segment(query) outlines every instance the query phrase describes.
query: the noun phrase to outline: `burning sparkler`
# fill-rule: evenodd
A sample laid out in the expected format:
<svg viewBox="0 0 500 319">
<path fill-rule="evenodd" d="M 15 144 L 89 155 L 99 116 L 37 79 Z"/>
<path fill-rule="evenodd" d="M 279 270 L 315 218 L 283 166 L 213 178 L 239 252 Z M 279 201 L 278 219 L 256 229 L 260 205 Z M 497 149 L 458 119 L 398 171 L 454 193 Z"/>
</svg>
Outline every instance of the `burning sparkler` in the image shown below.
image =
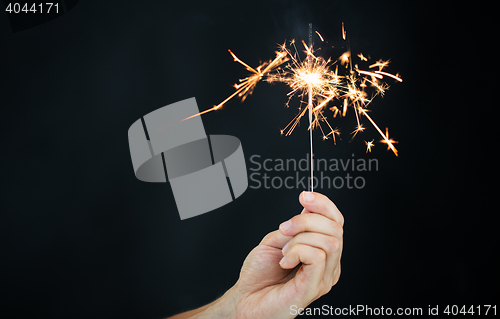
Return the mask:
<svg viewBox="0 0 500 319">
<path fill-rule="evenodd" d="M 280 133 L 289 136 L 297 126 L 304 115 L 308 112 L 311 150 L 311 192 L 313 188 L 313 165 L 312 132 L 313 128 L 319 128 L 324 140 L 332 138 L 335 144 L 339 130 L 332 127 L 324 113 L 328 106 L 340 101 L 340 105 L 334 105 L 329 108 L 333 113 L 333 118 L 346 116 L 348 109 L 352 107 L 356 120 L 356 129 L 352 132 L 353 137 L 366 128 L 361 124 L 361 116 L 365 116 L 382 137 L 381 142 L 387 144 L 388 148 L 397 156 L 397 151 L 394 145 L 396 141 L 389 139 L 388 128 L 384 134 L 369 115 L 367 107 L 377 95 L 383 95 L 388 88 L 387 83 L 382 81 L 386 76 L 402 83 L 398 74 L 394 75 L 383 70 L 389 65 L 390 61 L 379 60 L 368 66 L 368 70 L 361 70 L 357 64 L 353 64 L 353 60 L 350 47 L 338 59 L 324 58 L 315 54 L 312 39 L 312 24 L 309 24 L 309 43 L 301 42 L 304 49 L 305 58 L 301 59 L 295 40 L 290 41 L 288 46 L 284 43 L 279 48 L 274 59 L 253 68 L 238 58 L 233 52 L 228 50 L 235 62 L 242 64 L 251 74 L 234 85 L 236 91 L 220 103 L 209 109 L 192 116 L 187 119 L 219 109 L 230 100 L 237 96 L 243 101 L 252 93 L 257 83 L 263 80 L 269 82 L 281 82 L 287 84 L 291 90 L 288 94 L 287 108 L 293 96 L 299 97 L 305 106 L 299 108 L 299 112 Z M 362 61 L 367 61 L 371 58 L 360 53 L 356 56 Z M 373 141 L 365 142 L 368 153 L 374 146 Z M 346 41 L 347 35 L 342 22 L 342 38 Z M 368 98 L 369 86 L 374 90 Z M 319 38 L 323 43 L 323 37 L 316 31 Z M 344 70 L 343 75 L 339 75 L 339 68 Z M 307 95 L 307 102 L 303 101 Z"/>
</svg>

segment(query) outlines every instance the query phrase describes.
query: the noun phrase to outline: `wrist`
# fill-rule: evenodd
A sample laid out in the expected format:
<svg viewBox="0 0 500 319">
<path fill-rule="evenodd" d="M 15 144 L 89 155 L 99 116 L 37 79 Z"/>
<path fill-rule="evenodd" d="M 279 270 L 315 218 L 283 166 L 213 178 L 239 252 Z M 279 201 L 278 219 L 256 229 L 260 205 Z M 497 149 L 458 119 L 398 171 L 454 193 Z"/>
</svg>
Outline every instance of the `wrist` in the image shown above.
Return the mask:
<svg viewBox="0 0 500 319">
<path fill-rule="evenodd" d="M 235 285 L 231 288 L 221 297 L 209 305 L 204 310 L 193 317 L 197 319 L 233 319 L 238 317 L 237 312 L 238 304 L 241 299 L 242 294 Z"/>
</svg>

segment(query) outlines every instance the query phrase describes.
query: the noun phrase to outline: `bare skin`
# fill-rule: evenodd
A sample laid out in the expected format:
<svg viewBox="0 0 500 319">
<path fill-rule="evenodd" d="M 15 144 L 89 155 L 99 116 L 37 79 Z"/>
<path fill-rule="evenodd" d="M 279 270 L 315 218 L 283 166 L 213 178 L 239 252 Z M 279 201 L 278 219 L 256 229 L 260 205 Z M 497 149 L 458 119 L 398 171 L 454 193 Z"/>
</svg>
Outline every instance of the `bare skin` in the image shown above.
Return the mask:
<svg viewBox="0 0 500 319">
<path fill-rule="evenodd" d="M 219 299 L 206 306 L 171 317 L 172 319 L 193 318 L 210 318 L 267 319 L 294 318 L 289 308 L 293 305 L 299 308 L 304 308 L 315 300 L 329 292 L 339 279 L 341 270 L 340 263 L 343 244 L 343 230 L 344 218 L 335 205 L 325 196 L 318 193 L 302 192 L 299 197 L 299 201 L 304 208 L 302 213 L 281 224 L 279 229 L 266 235 L 258 246 L 253 249 L 245 259 L 237 283 L 231 288 Z"/>
</svg>

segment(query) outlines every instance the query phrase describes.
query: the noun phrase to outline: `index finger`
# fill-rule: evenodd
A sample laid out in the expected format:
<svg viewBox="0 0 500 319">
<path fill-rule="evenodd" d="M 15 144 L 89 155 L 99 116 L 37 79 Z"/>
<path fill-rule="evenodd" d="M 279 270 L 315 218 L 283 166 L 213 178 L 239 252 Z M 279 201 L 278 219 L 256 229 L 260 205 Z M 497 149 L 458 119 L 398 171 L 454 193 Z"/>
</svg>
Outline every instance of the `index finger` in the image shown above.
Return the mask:
<svg viewBox="0 0 500 319">
<path fill-rule="evenodd" d="M 279 249 L 281 249 L 288 243 L 291 238 L 294 238 L 291 236 L 286 236 L 282 234 L 279 230 L 277 230 L 267 234 L 262 240 L 260 244 L 260 245 L 264 245 Z"/>
<path fill-rule="evenodd" d="M 328 218 L 337 222 L 342 226 L 344 225 L 344 217 L 336 206 L 329 198 L 322 194 L 314 192 L 307 192 L 303 191 L 299 196 L 299 200 L 304 209 L 310 212 L 319 214 L 323 215 Z"/>
</svg>

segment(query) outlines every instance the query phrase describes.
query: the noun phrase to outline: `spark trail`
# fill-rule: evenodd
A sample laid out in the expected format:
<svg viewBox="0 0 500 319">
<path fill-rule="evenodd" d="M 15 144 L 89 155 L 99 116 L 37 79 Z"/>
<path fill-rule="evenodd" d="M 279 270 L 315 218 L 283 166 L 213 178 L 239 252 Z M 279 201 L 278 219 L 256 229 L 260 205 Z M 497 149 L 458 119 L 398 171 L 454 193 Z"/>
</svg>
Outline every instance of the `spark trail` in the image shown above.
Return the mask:
<svg viewBox="0 0 500 319">
<path fill-rule="evenodd" d="M 234 86 L 235 92 L 218 104 L 211 108 L 189 117 L 185 120 L 220 109 L 233 98 L 237 97 L 243 101 L 250 95 L 260 81 L 285 83 L 290 89 L 286 106 L 288 107 L 292 98 L 297 97 L 301 102 L 298 114 L 281 130 L 281 134 L 290 135 L 299 124 L 302 119 L 308 112 L 311 149 L 312 157 L 312 130 L 316 128 L 320 130 L 323 140 L 331 138 L 336 144 L 336 137 L 340 134 L 338 129 L 333 127 L 329 121 L 337 117 L 346 117 L 349 109 L 355 114 L 356 126 L 352 133 L 353 137 L 365 130 L 361 120 L 365 117 L 381 136 L 381 142 L 387 144 L 388 148 L 397 156 L 398 152 L 394 145 L 396 141 L 388 137 L 388 129 L 385 134 L 368 114 L 368 107 L 377 95 L 383 95 L 390 85 L 383 81 L 386 77 L 402 83 L 402 78 L 397 74 L 393 74 L 383 71 L 389 66 L 390 61 L 379 60 L 369 65 L 367 69 L 360 68 L 358 64 L 367 63 L 370 57 L 360 53 L 353 55 L 349 45 L 347 33 L 342 22 L 342 31 L 341 36 L 346 45 L 347 50 L 337 58 L 325 58 L 316 54 L 312 40 L 313 34 L 311 26 L 309 32 L 309 43 L 301 42 L 303 50 L 299 51 L 294 40 L 279 46 L 275 58 L 254 68 L 250 66 L 237 57 L 230 49 L 229 52 L 235 61 L 244 66 L 250 73 L 247 77 L 240 79 Z M 372 150 L 374 143 L 365 141 L 367 152 Z M 329 120 L 325 114 L 325 110 L 330 110 L 333 114 Z M 318 38 L 324 43 L 324 38 L 316 31 Z M 359 61 L 353 61 L 357 57 Z"/>
</svg>

